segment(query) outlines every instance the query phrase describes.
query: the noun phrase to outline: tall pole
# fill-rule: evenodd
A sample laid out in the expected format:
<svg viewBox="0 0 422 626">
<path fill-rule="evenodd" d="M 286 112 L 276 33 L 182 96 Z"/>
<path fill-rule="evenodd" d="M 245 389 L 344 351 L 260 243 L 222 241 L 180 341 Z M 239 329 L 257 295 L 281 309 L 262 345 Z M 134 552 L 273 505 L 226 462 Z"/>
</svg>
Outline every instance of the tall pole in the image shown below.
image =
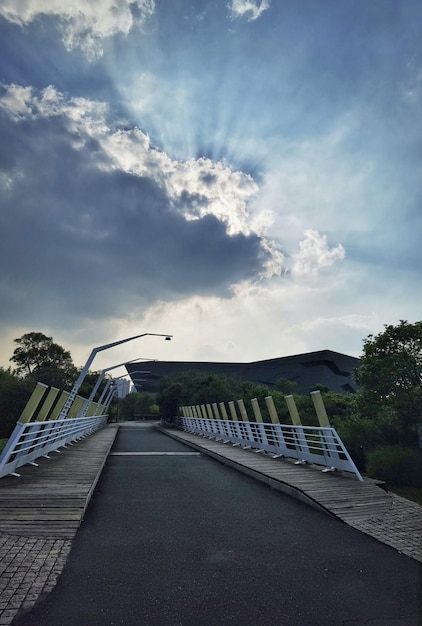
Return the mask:
<svg viewBox="0 0 422 626">
<path fill-rule="evenodd" d="M 79 415 L 79 417 L 85 417 L 90 406 L 93 401 L 95 396 L 106 373 L 111 370 L 123 366 L 127 364 L 133 363 L 143 358 L 139 357 L 128 361 L 126 361 L 110 367 L 106 368 L 102 370 L 89 397 L 85 402 Z"/>
<path fill-rule="evenodd" d="M 93 349 L 87 361 L 74 384 L 62 409 L 58 418 L 60 420 L 65 419 L 71 406 L 77 395 L 79 389 L 82 384 L 89 369 L 97 353 L 124 343 L 146 336 L 159 336 L 164 337 L 167 339 L 171 339 L 172 335 L 159 334 L 155 333 L 143 333 L 141 334 L 100 346 Z"/>
<path fill-rule="evenodd" d="M 131 374 L 132 377 L 132 374 L 151 374 L 151 371 L 149 370 L 137 370 L 133 372 Z M 120 376 L 113 378 L 113 383 L 125 377 L 126 376 L 130 376 L 127 373 Z M 138 379 L 137 378 L 138 382 L 142 381 L 146 381 L 148 379 Z M 116 387 L 118 394 L 118 384 Z"/>
<path fill-rule="evenodd" d="M 112 382 L 112 379 L 108 379 L 104 387 L 103 391 L 99 399 L 97 404 L 98 406 L 97 410 L 95 411 L 95 415 L 97 415 L 100 410 L 105 397 L 107 396 L 107 394 Z"/>
</svg>

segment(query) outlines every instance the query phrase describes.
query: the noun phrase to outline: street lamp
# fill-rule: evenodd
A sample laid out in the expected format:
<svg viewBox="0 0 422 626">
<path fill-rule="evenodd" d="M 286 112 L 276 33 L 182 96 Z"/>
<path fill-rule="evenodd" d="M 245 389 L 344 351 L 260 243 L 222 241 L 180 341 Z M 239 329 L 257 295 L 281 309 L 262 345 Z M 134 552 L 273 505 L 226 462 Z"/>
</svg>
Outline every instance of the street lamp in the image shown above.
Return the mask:
<svg viewBox="0 0 422 626">
<path fill-rule="evenodd" d="M 127 361 L 109 367 L 102 370 L 89 397 L 85 402 L 79 415 L 79 417 L 85 417 L 90 406 L 93 401 L 95 396 L 106 373 L 111 370 L 137 361 L 142 359 L 144 357 L 140 357 Z M 151 360 L 149 359 L 143 359 L 145 360 Z"/>
<path fill-rule="evenodd" d="M 112 379 L 108 379 L 104 387 L 103 391 L 97 403 L 97 408 L 94 414 L 98 414 L 98 411 L 100 411 L 103 404 L 104 400 L 106 397 L 112 382 Z"/>
<path fill-rule="evenodd" d="M 132 372 L 130 376 L 134 375 L 135 374 L 151 374 L 151 370 L 134 370 L 136 371 Z M 127 373 L 120 376 L 113 378 L 113 383 L 118 380 L 124 378 L 125 376 L 129 376 L 129 374 Z M 145 378 L 137 378 L 136 380 L 138 383 L 147 381 L 147 379 Z M 118 392 L 118 385 L 115 385 L 115 386 Z M 132 380 L 134 383 L 133 379 Z"/>
<path fill-rule="evenodd" d="M 60 420 L 65 419 L 72 404 L 77 395 L 79 389 L 82 384 L 89 369 L 97 353 L 116 346 L 144 336 L 160 336 L 165 338 L 166 341 L 171 340 L 172 335 L 167 334 L 147 333 L 144 333 L 100 346 L 93 349 L 87 361 L 74 384 L 62 409 L 58 418 Z"/>
</svg>

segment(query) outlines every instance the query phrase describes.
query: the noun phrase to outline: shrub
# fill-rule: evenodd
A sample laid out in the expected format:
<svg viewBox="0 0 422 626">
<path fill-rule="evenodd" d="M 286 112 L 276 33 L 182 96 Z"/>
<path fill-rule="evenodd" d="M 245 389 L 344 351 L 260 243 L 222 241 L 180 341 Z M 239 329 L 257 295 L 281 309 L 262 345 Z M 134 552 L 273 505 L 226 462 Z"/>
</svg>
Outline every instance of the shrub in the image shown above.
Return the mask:
<svg viewBox="0 0 422 626">
<path fill-rule="evenodd" d="M 396 445 L 380 446 L 368 452 L 367 457 L 368 461 L 367 468 L 367 474 L 371 477 L 386 481 L 390 485 L 397 486 L 422 487 L 422 451 L 412 448 Z"/>
</svg>

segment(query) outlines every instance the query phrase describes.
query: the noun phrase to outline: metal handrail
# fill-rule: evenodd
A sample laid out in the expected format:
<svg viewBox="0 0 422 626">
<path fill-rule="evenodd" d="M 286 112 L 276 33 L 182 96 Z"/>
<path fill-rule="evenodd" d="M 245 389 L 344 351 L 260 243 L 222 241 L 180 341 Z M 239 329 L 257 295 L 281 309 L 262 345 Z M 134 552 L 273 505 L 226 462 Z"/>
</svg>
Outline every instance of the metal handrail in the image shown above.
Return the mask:
<svg viewBox="0 0 422 626">
<path fill-rule="evenodd" d="M 47 457 L 51 451 L 59 452 L 59 449 L 96 431 L 107 422 L 107 415 L 77 418 L 68 418 L 61 420 L 55 420 L 39 422 L 17 422 L 13 432 L 0 456 L 0 478 L 7 476 L 20 476 L 16 472 L 17 467 L 27 464 L 37 465 L 34 460 L 41 457 Z"/>
<path fill-rule="evenodd" d="M 361 482 L 362 477 L 335 429 L 331 427 L 303 426 L 234 420 L 224 420 L 182 416 L 180 419 L 184 429 L 188 432 L 197 434 L 228 443 L 270 453 L 277 457 L 295 458 L 297 463 L 310 463 L 324 467 L 323 471 L 344 471 L 354 473 Z"/>
</svg>

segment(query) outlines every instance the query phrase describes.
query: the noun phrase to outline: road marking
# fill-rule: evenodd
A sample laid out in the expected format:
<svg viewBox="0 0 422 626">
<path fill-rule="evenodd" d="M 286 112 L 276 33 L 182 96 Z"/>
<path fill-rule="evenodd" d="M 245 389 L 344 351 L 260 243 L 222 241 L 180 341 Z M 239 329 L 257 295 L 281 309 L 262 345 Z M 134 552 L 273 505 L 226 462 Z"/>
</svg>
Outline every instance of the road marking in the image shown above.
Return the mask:
<svg viewBox="0 0 422 626">
<path fill-rule="evenodd" d="M 117 456 L 201 456 L 202 453 L 198 452 L 111 452 L 110 455 Z"/>
</svg>

